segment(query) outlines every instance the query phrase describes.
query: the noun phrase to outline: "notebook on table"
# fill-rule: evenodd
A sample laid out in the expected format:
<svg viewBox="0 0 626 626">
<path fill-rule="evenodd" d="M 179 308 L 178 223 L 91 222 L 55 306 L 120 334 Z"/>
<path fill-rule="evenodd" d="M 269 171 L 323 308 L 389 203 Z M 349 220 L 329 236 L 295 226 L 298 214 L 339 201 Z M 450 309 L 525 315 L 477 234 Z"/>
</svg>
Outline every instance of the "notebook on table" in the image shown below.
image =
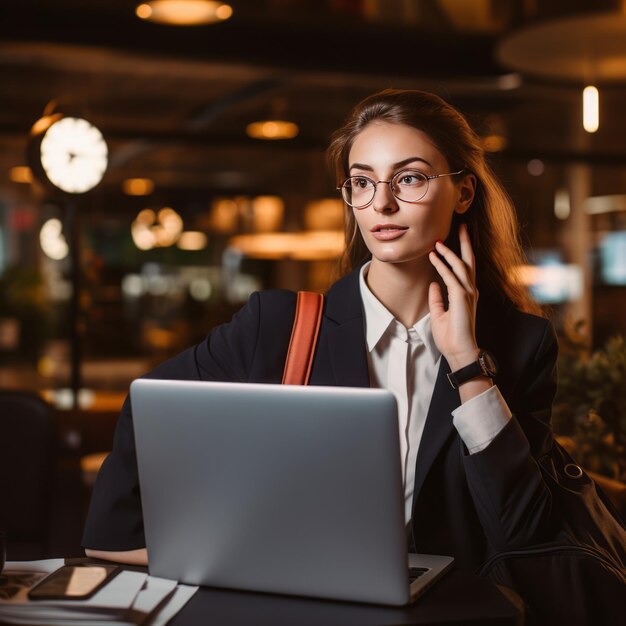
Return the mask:
<svg viewBox="0 0 626 626">
<path fill-rule="evenodd" d="M 401 606 L 414 600 L 453 564 L 453 557 L 407 554 L 396 401 L 389 391 L 378 389 L 177 381 L 138 379 L 130 387 L 146 542 L 150 574 L 190 584 Z"/>
</svg>

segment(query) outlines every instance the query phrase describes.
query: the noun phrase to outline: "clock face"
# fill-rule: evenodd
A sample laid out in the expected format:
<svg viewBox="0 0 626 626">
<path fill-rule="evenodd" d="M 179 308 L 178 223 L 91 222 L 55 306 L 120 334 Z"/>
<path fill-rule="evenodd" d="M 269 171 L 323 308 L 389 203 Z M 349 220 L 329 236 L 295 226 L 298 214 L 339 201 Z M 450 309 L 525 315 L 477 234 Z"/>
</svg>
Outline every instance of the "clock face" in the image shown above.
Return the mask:
<svg viewBox="0 0 626 626">
<path fill-rule="evenodd" d="M 40 152 L 41 163 L 48 179 L 57 187 L 65 192 L 78 194 L 89 191 L 100 182 L 106 170 L 108 161 L 108 151 L 106 143 L 100 131 L 84 119 L 65 117 L 51 125 L 41 141 Z"/>
</svg>

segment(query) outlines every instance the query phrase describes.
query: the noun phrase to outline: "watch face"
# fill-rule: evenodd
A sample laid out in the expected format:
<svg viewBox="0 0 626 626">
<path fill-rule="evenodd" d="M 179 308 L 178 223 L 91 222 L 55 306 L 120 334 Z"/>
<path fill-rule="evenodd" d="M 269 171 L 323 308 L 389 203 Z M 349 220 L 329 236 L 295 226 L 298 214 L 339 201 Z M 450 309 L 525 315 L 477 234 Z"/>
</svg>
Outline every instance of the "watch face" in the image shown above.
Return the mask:
<svg viewBox="0 0 626 626">
<path fill-rule="evenodd" d="M 43 137 L 40 148 L 41 162 L 46 175 L 52 184 L 64 191 L 70 193 L 84 193 L 96 186 L 101 180 L 106 170 L 108 161 L 108 151 L 106 143 L 100 131 L 84 119 L 67 117 L 51 125 Z"/>
<path fill-rule="evenodd" d="M 492 354 L 484 350 L 479 356 L 480 361 L 482 365 L 483 371 L 488 375 L 492 377 L 497 374 L 497 363 Z"/>
</svg>

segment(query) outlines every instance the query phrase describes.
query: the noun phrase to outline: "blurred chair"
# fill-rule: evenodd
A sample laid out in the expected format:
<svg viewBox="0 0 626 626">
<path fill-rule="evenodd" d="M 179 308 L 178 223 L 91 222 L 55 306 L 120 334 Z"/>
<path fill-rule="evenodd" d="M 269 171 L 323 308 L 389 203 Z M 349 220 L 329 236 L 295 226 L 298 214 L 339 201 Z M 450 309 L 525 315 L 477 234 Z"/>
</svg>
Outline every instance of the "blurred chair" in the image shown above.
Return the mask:
<svg viewBox="0 0 626 626">
<path fill-rule="evenodd" d="M 52 407 L 35 394 L 29 392 L 0 390 L 0 528 L 7 533 L 7 559 L 26 560 L 46 557 L 48 549 L 51 506 L 51 494 L 53 482 L 55 434 Z"/>
</svg>

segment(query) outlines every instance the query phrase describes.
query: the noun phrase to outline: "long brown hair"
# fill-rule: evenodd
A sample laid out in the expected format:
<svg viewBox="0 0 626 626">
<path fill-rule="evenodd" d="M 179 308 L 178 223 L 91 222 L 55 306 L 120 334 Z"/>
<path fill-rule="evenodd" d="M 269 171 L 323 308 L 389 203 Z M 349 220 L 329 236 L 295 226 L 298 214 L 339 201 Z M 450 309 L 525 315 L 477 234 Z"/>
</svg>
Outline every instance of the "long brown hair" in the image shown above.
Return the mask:
<svg viewBox="0 0 626 626">
<path fill-rule="evenodd" d="M 487 163 L 480 139 L 460 112 L 434 94 L 415 90 L 396 90 L 388 89 L 368 97 L 355 107 L 344 125 L 333 134 L 327 154 L 330 164 L 336 172 L 338 185 L 348 176 L 349 153 L 356 137 L 366 126 L 375 121 L 406 125 L 426 133 L 446 159 L 451 171 L 463 169 L 474 174 L 477 179 L 476 193 L 470 209 L 462 216 L 454 215 L 450 239 L 455 238 L 460 218 L 467 223 L 476 259 L 477 276 L 480 280 L 479 287 L 493 291 L 509 299 L 519 308 L 526 311 L 541 314 L 540 306 L 532 300 L 525 288 L 514 279 L 513 272 L 516 267 L 526 262 L 519 238 L 519 228 L 515 209 L 511 199 Z M 358 230 L 352 210 L 346 207 L 346 247 L 341 262 L 341 272 L 346 274 L 369 257 L 369 252 Z"/>
</svg>

